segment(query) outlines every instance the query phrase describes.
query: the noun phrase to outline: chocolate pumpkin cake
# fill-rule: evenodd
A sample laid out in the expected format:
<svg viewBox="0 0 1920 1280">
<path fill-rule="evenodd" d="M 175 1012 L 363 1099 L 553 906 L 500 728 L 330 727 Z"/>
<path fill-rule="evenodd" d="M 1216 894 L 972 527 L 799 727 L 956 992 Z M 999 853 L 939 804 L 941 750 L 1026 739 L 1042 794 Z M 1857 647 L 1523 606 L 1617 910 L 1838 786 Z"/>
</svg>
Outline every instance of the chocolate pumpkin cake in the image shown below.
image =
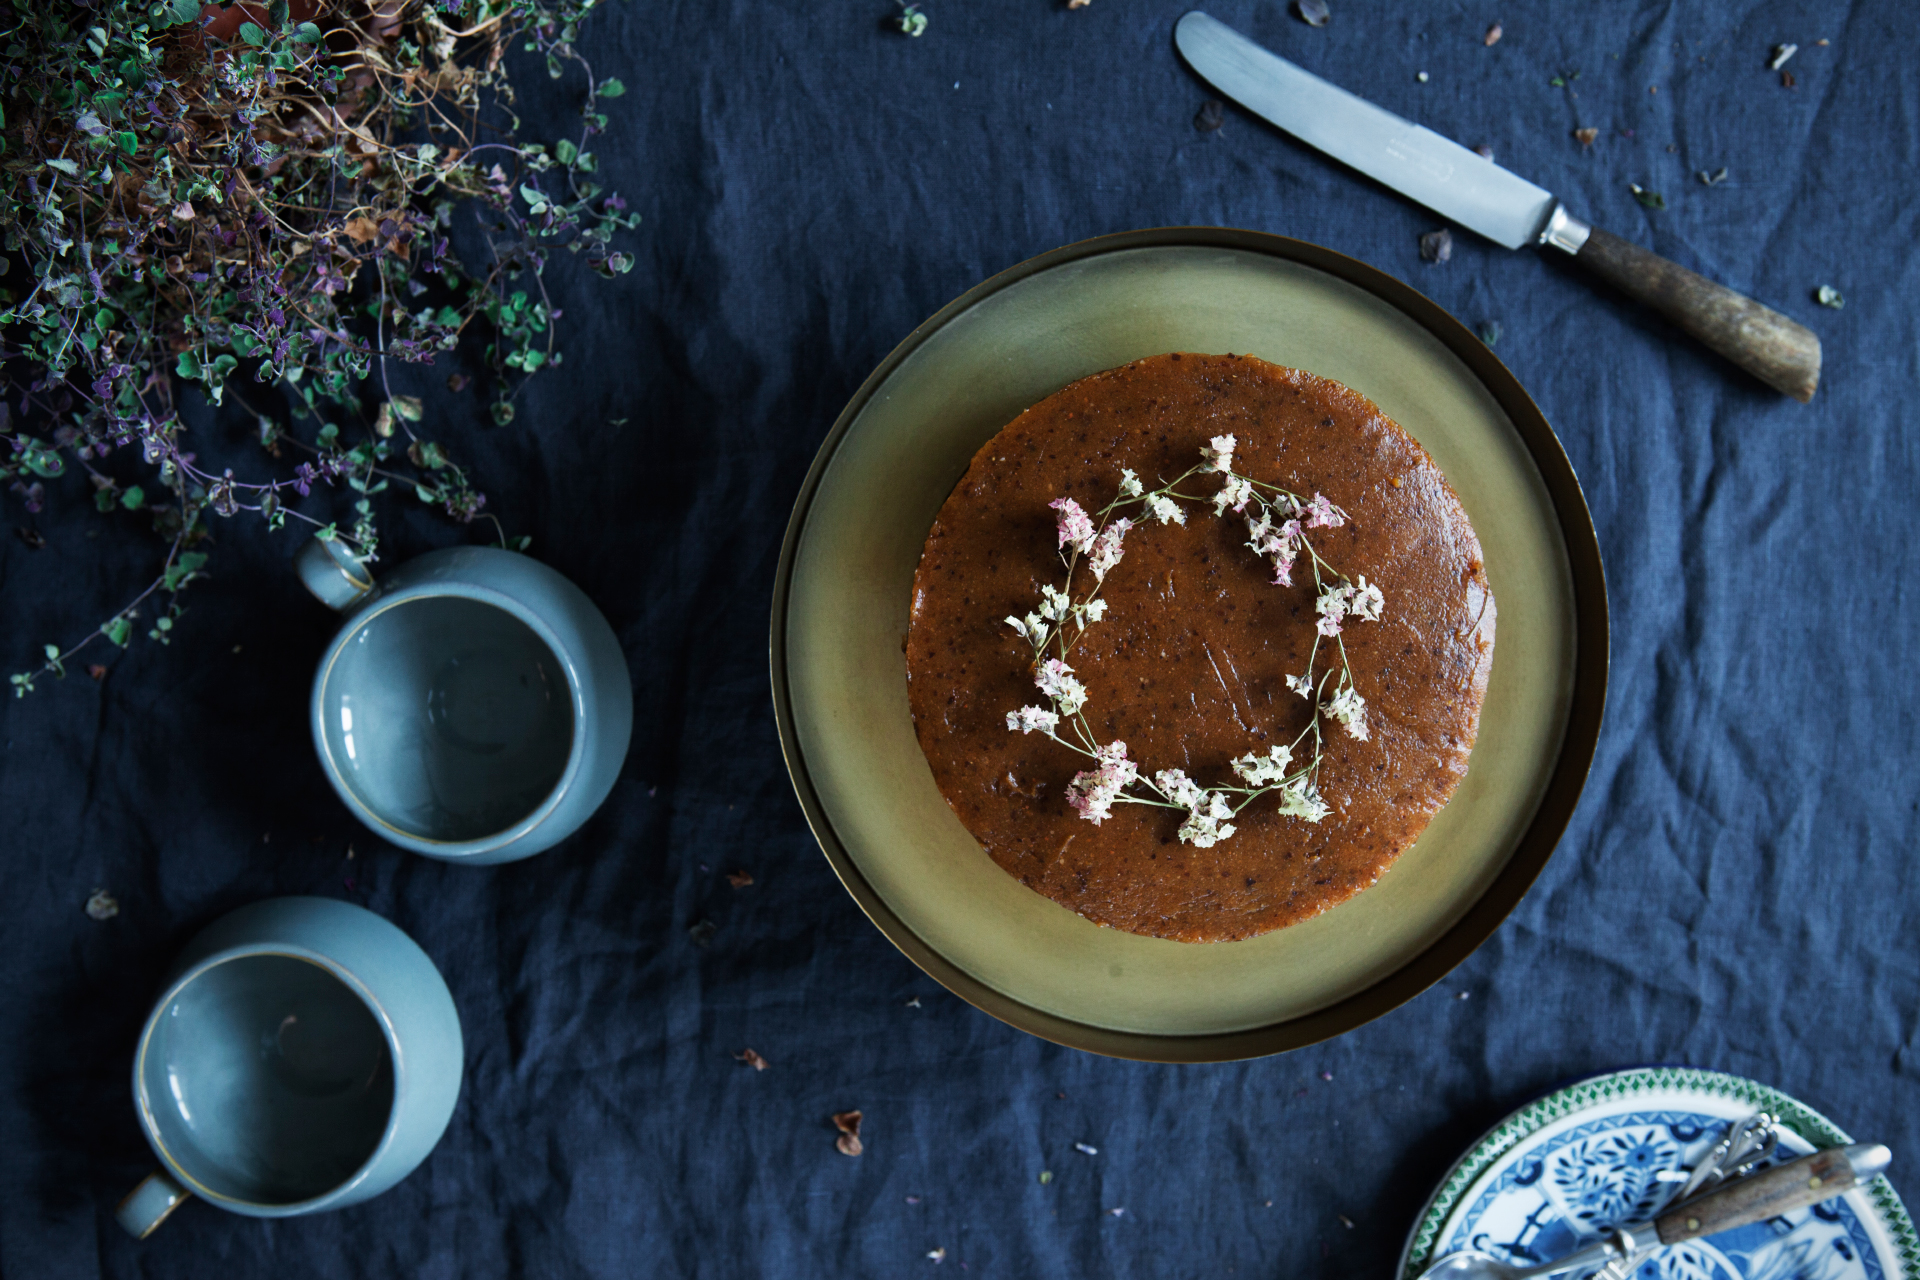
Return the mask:
<svg viewBox="0 0 1920 1280">
<path fill-rule="evenodd" d="M 1100 925 L 1189 942 L 1245 939 L 1313 916 L 1374 883 L 1451 796 L 1466 771 L 1492 661 L 1495 611 L 1478 541 L 1458 500 L 1427 452 L 1363 396 L 1326 379 L 1245 356 L 1165 354 L 1082 379 L 1028 409 L 981 448 L 933 523 L 915 576 L 907 648 L 910 704 L 919 740 L 941 793 L 992 860 L 1025 885 Z"/>
</svg>

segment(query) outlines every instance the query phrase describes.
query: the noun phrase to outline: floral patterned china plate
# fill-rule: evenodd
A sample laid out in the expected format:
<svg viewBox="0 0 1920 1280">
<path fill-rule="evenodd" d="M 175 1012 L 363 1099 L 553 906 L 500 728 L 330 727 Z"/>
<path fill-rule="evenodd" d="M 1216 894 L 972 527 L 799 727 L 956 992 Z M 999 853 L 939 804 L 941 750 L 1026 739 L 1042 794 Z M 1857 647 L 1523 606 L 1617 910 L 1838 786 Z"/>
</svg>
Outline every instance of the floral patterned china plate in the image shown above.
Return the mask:
<svg viewBox="0 0 1920 1280">
<path fill-rule="evenodd" d="M 1490 1131 L 1448 1173 L 1413 1226 L 1397 1274 L 1410 1280 L 1441 1256 L 1470 1247 L 1523 1267 L 1556 1258 L 1598 1240 L 1616 1226 L 1653 1219 L 1676 1193 L 1689 1170 L 1736 1124 L 1761 1110 L 1778 1118 L 1779 1145 L 1771 1164 L 1852 1141 L 1826 1118 L 1776 1090 L 1735 1075 L 1682 1068 L 1652 1068 L 1617 1072 L 1581 1081 L 1521 1108 Z M 1883 1176 L 1826 1203 L 1654 1252 L 1640 1259 L 1635 1280 L 1920 1280 L 1920 1244 L 1903 1204 Z"/>
</svg>

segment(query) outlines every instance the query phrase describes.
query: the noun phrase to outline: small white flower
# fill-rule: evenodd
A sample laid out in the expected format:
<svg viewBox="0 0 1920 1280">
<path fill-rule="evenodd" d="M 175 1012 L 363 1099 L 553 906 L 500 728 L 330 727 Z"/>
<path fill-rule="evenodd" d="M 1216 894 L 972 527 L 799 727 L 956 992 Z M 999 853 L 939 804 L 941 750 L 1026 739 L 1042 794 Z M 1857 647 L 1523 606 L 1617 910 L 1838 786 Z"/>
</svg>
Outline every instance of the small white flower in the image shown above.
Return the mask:
<svg viewBox="0 0 1920 1280">
<path fill-rule="evenodd" d="M 1049 584 L 1042 587 L 1042 603 L 1039 615 L 1046 621 L 1062 621 L 1068 616 L 1071 605 L 1071 598 L 1067 593 Z"/>
<path fill-rule="evenodd" d="M 1206 848 L 1233 835 L 1237 827 L 1225 820 L 1233 816 L 1231 805 L 1218 793 L 1206 793 L 1206 803 L 1202 806 L 1191 809 L 1188 818 L 1178 830 L 1177 834 L 1182 841 L 1200 848 Z"/>
<path fill-rule="evenodd" d="M 1147 501 L 1147 514 L 1163 525 L 1170 522 L 1183 525 L 1187 522 L 1184 510 L 1179 503 L 1164 495 L 1156 495 Z"/>
<path fill-rule="evenodd" d="M 1304 698 L 1311 699 L 1314 693 L 1314 687 L 1309 677 L 1289 675 L 1284 679 L 1287 687 Z"/>
<path fill-rule="evenodd" d="M 1254 499 L 1255 493 L 1251 482 L 1237 475 L 1229 475 L 1221 490 L 1215 495 L 1213 502 L 1217 514 L 1222 515 L 1229 507 L 1238 512 L 1243 510 L 1248 502 Z"/>
<path fill-rule="evenodd" d="M 1266 757 L 1251 753 L 1233 760 L 1231 766 L 1236 774 L 1251 787 L 1261 787 L 1280 782 L 1285 779 L 1291 763 L 1291 749 L 1283 745 L 1274 745 Z"/>
<path fill-rule="evenodd" d="M 1172 802 L 1190 809 L 1206 804 L 1207 792 L 1187 776 L 1182 769 L 1161 770 L 1153 775 L 1153 782 L 1156 788 Z"/>
<path fill-rule="evenodd" d="M 1332 811 L 1308 779 L 1301 778 L 1281 789 L 1279 811 L 1284 816 L 1299 816 L 1311 823 L 1319 823 Z"/>
<path fill-rule="evenodd" d="M 1038 638 L 1029 633 L 1025 622 L 1017 617 L 1010 615 L 1004 619 L 1006 624 L 1012 628 L 1024 639 L 1037 643 Z"/>
<path fill-rule="evenodd" d="M 1087 621 L 1100 621 L 1107 611 L 1108 605 L 1104 599 L 1095 598 L 1082 607 L 1082 612 Z"/>
<path fill-rule="evenodd" d="M 1133 524 L 1130 520 L 1124 518 L 1113 521 L 1099 533 L 1092 546 L 1089 564 L 1097 580 L 1103 582 L 1107 573 L 1120 562 L 1123 556 L 1123 539 Z"/>
<path fill-rule="evenodd" d="M 1035 682 L 1042 692 L 1054 701 L 1060 714 L 1072 716 L 1084 706 L 1087 696 L 1086 688 L 1072 675 L 1072 669 L 1061 659 L 1049 659 L 1036 670 Z"/>
<path fill-rule="evenodd" d="M 1345 685 L 1325 706 L 1326 712 L 1344 726 L 1352 737 L 1359 740 L 1367 740 L 1369 736 L 1366 720 L 1366 702 L 1352 685 Z"/>
<path fill-rule="evenodd" d="M 1368 583 L 1366 577 L 1361 574 L 1348 607 L 1349 615 L 1364 621 L 1375 622 L 1379 620 L 1384 603 L 1384 597 L 1379 587 Z"/>
<path fill-rule="evenodd" d="M 1207 468 L 1217 472 L 1226 473 L 1232 470 L 1233 455 L 1236 445 L 1235 437 L 1230 434 L 1211 438 L 1209 446 L 1201 448 L 1202 459 L 1207 463 Z"/>
<path fill-rule="evenodd" d="M 1016 712 L 1007 713 L 1007 726 L 1010 731 L 1017 731 L 1026 734 L 1037 730 L 1052 736 L 1058 725 L 1059 719 L 1058 714 L 1029 704 Z"/>
<path fill-rule="evenodd" d="M 1144 492 L 1143 487 L 1136 473 L 1130 469 L 1123 469 L 1120 487 L 1120 494 L 1124 497 L 1138 497 Z"/>
<path fill-rule="evenodd" d="M 1353 590 L 1352 586 L 1336 585 L 1323 591 L 1316 601 L 1316 609 L 1319 615 L 1317 629 L 1321 635 L 1330 637 L 1340 634 L 1341 622 L 1347 613 Z"/>
</svg>

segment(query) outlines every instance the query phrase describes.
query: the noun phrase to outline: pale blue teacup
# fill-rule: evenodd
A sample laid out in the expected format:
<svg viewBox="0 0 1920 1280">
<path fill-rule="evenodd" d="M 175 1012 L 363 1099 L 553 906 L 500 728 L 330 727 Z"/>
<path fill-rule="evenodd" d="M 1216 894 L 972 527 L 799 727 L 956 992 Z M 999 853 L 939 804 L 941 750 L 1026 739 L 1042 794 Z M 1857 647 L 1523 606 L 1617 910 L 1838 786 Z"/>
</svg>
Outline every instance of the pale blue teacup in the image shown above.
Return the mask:
<svg viewBox="0 0 1920 1280">
<path fill-rule="evenodd" d="M 443 549 L 407 561 L 378 584 L 339 541 L 312 539 L 296 559 L 303 582 L 324 602 L 348 615 L 320 661 L 311 696 L 312 729 L 321 762 L 336 792 L 360 820 L 391 843 L 432 857 L 480 865 L 516 860 L 544 850 L 575 830 L 604 802 L 622 767 L 632 728 L 632 689 L 623 653 L 607 621 L 582 591 L 561 575 L 524 555 L 483 546 Z"/>
<path fill-rule="evenodd" d="M 115 1217 L 135 1237 L 145 1237 L 184 1200 L 196 1195 L 226 1210 L 257 1217 L 283 1217 L 342 1207 L 381 1193 L 412 1171 L 436 1145 L 454 1109 L 462 1077 L 463 1043 L 459 1020 L 444 980 L 426 954 L 399 927 L 360 907 L 328 898 L 288 897 L 258 903 L 226 915 L 195 937 L 181 956 L 141 1035 L 134 1060 L 133 1094 L 140 1123 L 161 1165 L 120 1204 Z"/>
</svg>

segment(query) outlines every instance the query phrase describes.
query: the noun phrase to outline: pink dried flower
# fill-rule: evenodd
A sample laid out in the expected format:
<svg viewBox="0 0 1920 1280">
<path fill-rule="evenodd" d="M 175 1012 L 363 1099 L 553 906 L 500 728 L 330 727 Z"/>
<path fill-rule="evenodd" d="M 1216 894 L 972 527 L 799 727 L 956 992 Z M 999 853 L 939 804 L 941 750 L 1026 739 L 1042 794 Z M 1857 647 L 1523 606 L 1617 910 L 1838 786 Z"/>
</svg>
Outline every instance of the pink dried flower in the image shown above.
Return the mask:
<svg viewBox="0 0 1920 1280">
<path fill-rule="evenodd" d="M 1060 548 L 1072 547 L 1076 552 L 1084 553 L 1090 550 L 1096 535 L 1096 530 L 1090 517 L 1076 501 L 1070 498 L 1059 498 L 1050 503 L 1050 507 L 1058 512 L 1057 521 Z"/>
<path fill-rule="evenodd" d="M 1097 769 L 1077 773 L 1068 787 L 1067 798 L 1069 805 L 1085 819 L 1098 825 L 1111 814 L 1111 808 L 1123 789 L 1138 778 L 1137 766 L 1126 757 L 1126 744 L 1122 741 L 1116 741 L 1096 750 Z"/>
<path fill-rule="evenodd" d="M 1130 520 L 1123 518 L 1114 521 L 1099 533 L 1092 546 L 1090 566 L 1097 580 L 1103 582 L 1107 572 L 1119 563 L 1123 555 L 1122 542 L 1133 524 Z"/>
<path fill-rule="evenodd" d="M 1331 503 L 1323 494 L 1316 492 L 1313 497 L 1305 506 L 1304 510 L 1308 517 L 1305 522 L 1306 528 L 1331 527 L 1341 527 L 1345 522 L 1345 513 Z"/>
</svg>

